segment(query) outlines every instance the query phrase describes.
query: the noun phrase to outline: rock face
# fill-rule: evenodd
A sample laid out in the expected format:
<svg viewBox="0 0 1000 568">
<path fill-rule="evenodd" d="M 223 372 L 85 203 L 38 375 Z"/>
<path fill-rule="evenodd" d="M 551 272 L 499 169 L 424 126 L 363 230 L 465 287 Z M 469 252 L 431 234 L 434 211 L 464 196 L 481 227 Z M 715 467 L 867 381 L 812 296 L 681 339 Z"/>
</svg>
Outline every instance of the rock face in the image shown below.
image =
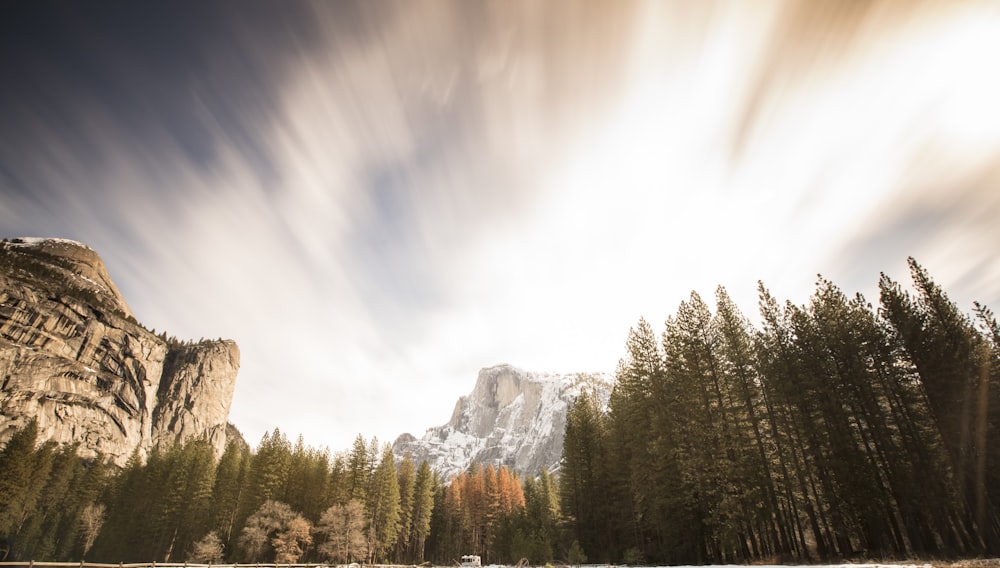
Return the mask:
<svg viewBox="0 0 1000 568">
<path fill-rule="evenodd" d="M 195 437 L 207 435 L 220 455 L 226 441 L 225 433 L 239 362 L 239 349 L 233 341 L 213 341 L 190 344 L 171 343 L 138 324 L 95 251 L 77 242 L 55 239 L 15 239 L 0 244 L 0 445 L 6 442 L 15 430 L 36 417 L 40 439 L 69 444 L 78 442 L 80 455 L 93 456 L 100 453 L 122 466 L 134 451 L 144 454 L 156 445 L 180 442 Z"/>
<path fill-rule="evenodd" d="M 227 422 L 235 386 L 235 379 L 239 366 L 239 351 L 236 343 L 230 340 L 225 340 L 177 347 L 168 351 L 163 364 L 163 372 L 157 395 L 157 405 L 153 411 L 153 444 L 166 445 L 205 435 L 220 455 L 227 442 Z"/>
<path fill-rule="evenodd" d="M 410 452 L 417 462 L 425 461 L 446 477 L 464 470 L 472 463 L 503 465 L 525 474 L 533 475 L 545 468 L 551 471 L 557 469 L 561 458 L 567 410 L 583 390 L 589 391 L 606 407 L 613 380 L 611 376 L 603 374 L 542 374 L 526 372 L 507 364 L 481 369 L 472 394 L 459 398 L 450 421 L 442 426 L 430 428 L 420 440 L 409 434 L 402 435 L 394 442 L 393 451 L 398 458 Z"/>
</svg>

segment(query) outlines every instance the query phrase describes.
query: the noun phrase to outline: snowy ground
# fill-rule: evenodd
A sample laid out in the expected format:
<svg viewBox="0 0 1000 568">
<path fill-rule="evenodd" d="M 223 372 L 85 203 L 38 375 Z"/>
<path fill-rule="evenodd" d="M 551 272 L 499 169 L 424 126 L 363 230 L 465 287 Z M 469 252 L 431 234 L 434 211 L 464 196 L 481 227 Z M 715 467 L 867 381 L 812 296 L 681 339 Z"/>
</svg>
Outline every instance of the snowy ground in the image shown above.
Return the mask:
<svg viewBox="0 0 1000 568">
<path fill-rule="evenodd" d="M 714 565 L 692 566 L 672 566 L 668 568 L 794 568 L 798 567 L 805 568 L 1000 568 L 1000 558 L 995 559 L 979 559 L 955 561 L 912 562 L 885 563 L 852 563 L 830 564 L 813 564 L 793 565 L 789 564 L 773 565 L 758 564 L 750 565 Z M 608 568 L 612 565 L 600 564 L 578 566 L 578 568 Z M 660 566 L 630 566 L 627 568 L 667 568 Z M 504 565 L 490 565 L 483 568 L 512 568 Z M 613 568 L 626 568 L 616 566 Z"/>
</svg>

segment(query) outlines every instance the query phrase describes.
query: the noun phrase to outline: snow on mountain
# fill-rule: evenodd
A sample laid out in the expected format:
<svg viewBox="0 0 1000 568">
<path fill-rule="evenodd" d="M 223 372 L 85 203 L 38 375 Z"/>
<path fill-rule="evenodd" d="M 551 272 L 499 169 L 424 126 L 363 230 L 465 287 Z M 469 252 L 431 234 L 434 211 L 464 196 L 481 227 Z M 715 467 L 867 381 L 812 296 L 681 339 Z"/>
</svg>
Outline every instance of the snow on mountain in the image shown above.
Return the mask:
<svg viewBox="0 0 1000 568">
<path fill-rule="evenodd" d="M 606 407 L 614 379 L 609 374 L 589 373 L 553 374 L 532 373 L 504 364 L 481 369 L 474 389 L 469 395 L 460 397 L 450 420 L 447 424 L 429 429 L 419 440 L 410 434 L 403 434 L 394 442 L 393 449 L 397 459 L 410 452 L 417 462 L 426 461 L 446 478 L 464 470 L 472 463 L 503 465 L 530 476 L 545 468 L 551 471 L 557 469 L 561 458 L 567 410 L 580 393 L 587 390 Z"/>
<path fill-rule="evenodd" d="M 93 249 L 85 244 L 77 241 L 63 238 L 43 237 L 20 237 L 9 240 L 10 246 L 19 247 L 31 247 L 54 246 L 73 247 L 80 248 L 93 251 Z"/>
</svg>

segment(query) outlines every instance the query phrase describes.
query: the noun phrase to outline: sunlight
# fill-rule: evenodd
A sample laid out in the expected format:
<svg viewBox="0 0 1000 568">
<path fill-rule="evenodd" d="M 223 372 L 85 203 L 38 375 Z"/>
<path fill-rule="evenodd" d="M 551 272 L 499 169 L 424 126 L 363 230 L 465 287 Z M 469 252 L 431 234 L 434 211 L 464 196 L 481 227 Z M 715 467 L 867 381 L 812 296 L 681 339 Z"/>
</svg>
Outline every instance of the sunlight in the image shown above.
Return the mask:
<svg viewBox="0 0 1000 568">
<path fill-rule="evenodd" d="M 976 147 L 993 144 L 1000 141 L 1000 115 L 997 111 L 997 103 L 1000 99 L 1000 75 L 996 71 L 996 62 L 992 55 L 1000 52 L 1000 13 L 994 9 L 990 14 L 971 14 L 950 28 L 944 30 L 926 53 L 928 66 L 934 71 L 940 73 L 941 82 L 950 85 L 978 84 L 980 89 L 950 89 L 941 101 L 938 117 L 944 129 L 960 143 L 963 151 L 975 151 Z"/>
<path fill-rule="evenodd" d="M 549 180 L 545 207 L 536 212 L 537 232 L 549 235 L 533 264 L 550 267 L 553 273 L 578 274 L 595 264 L 605 268 L 593 276 L 609 290 L 620 273 L 633 274 L 630 285 L 644 301 L 643 311 L 656 311 L 649 298 L 665 298 L 666 307 L 694 288 L 708 294 L 717 284 L 732 285 L 747 271 L 774 284 L 784 294 L 811 287 L 812 279 L 844 245 L 832 235 L 861 233 L 879 207 L 931 176 L 947 176 L 957 160 L 970 163 L 1000 135 L 994 101 L 1000 100 L 1000 78 L 982 81 L 989 55 L 1000 50 L 999 22 L 982 14 L 933 12 L 874 38 L 863 26 L 851 40 L 852 49 L 833 59 L 817 59 L 809 67 L 788 70 L 780 85 L 765 84 L 749 128 L 745 151 L 730 155 L 731 139 L 753 84 L 755 65 L 768 65 L 768 34 L 774 32 L 773 13 L 743 13 L 733 9 L 708 16 L 696 33 L 664 29 L 653 7 L 643 20 L 633 39 L 632 84 L 612 115 L 587 140 L 580 140 Z M 943 133 L 956 144 L 927 161 L 927 146 L 938 143 Z M 749 285 L 744 296 L 734 294 L 744 306 L 756 303 Z M 965 89 L 971 84 L 984 86 L 978 90 Z M 682 272 L 684 286 L 674 283 Z"/>
</svg>

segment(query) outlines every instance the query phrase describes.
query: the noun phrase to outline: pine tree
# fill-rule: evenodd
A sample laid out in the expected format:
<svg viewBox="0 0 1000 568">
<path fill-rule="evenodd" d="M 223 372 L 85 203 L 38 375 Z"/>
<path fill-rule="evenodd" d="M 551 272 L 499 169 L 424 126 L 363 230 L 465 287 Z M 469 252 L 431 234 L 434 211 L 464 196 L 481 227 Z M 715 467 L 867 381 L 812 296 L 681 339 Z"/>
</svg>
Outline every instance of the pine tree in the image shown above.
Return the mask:
<svg viewBox="0 0 1000 568">
<path fill-rule="evenodd" d="M 246 484 L 246 477 L 250 468 L 251 456 L 249 449 L 245 445 L 235 442 L 229 442 L 217 465 L 215 482 L 212 492 L 212 525 L 213 531 L 221 540 L 224 550 L 230 549 L 233 542 L 234 533 L 237 529 L 235 526 L 240 500 Z"/>
<path fill-rule="evenodd" d="M 790 316 L 797 310 L 789 304 L 783 309 L 764 286 L 758 283 L 760 311 L 763 329 L 757 336 L 757 355 L 763 379 L 762 383 L 767 420 L 777 450 L 775 456 L 782 483 L 781 489 L 787 509 L 787 517 L 796 547 L 802 557 L 809 558 L 815 555 L 822 559 L 829 557 L 831 548 L 829 527 L 823 512 L 823 498 L 820 494 L 814 473 L 814 464 L 805 453 L 806 448 L 817 446 L 808 440 L 815 436 L 809 403 L 807 384 L 804 378 Z"/>
<path fill-rule="evenodd" d="M 290 505 L 293 509 L 301 511 L 306 518 L 312 520 L 317 520 L 322 512 L 326 507 L 326 498 L 329 481 L 330 465 L 328 452 L 306 447 L 301 434 L 297 440 L 290 455 L 283 500 Z"/>
<path fill-rule="evenodd" d="M 40 489 L 38 475 L 45 466 L 35 463 L 36 454 L 35 450 L 38 428 L 37 421 L 33 419 L 15 432 L 0 453 L 0 471 L 5 472 L 0 478 L 0 534 L 15 535 L 19 530 L 27 511 L 32 505 Z"/>
<path fill-rule="evenodd" d="M 244 526 L 245 520 L 265 502 L 284 497 L 292 450 L 290 442 L 277 428 L 270 433 L 266 432 L 252 457 L 247 475 L 247 483 L 241 494 L 239 511 L 234 527 Z"/>
<path fill-rule="evenodd" d="M 720 286 L 716 292 L 716 326 L 719 342 L 720 371 L 732 396 L 730 412 L 735 425 L 735 433 L 738 438 L 739 470 L 733 474 L 742 480 L 744 487 L 740 508 L 744 520 L 749 550 L 744 560 L 779 555 L 789 556 L 793 551 L 794 543 L 788 529 L 788 506 L 780 497 L 778 470 L 773 465 L 775 444 L 767 419 L 766 404 L 761 386 L 764 379 L 760 372 L 750 324 L 735 305 L 724 288 Z"/>
<path fill-rule="evenodd" d="M 394 557 L 397 562 L 406 559 L 408 555 L 408 547 L 412 532 L 413 517 L 415 508 L 416 468 L 411 454 L 407 453 L 399 465 L 398 470 L 398 483 L 400 498 L 400 513 L 399 530 Z"/>
<path fill-rule="evenodd" d="M 527 533 L 526 549 L 528 554 L 520 553 L 515 556 L 523 555 L 534 563 L 549 562 L 555 559 L 555 554 L 560 542 L 559 525 L 562 517 L 559 502 L 560 489 L 556 477 L 543 468 L 535 480 L 527 479 L 524 489 Z"/>
<path fill-rule="evenodd" d="M 369 517 L 369 537 L 370 555 L 369 562 L 374 563 L 378 560 L 384 559 L 395 544 L 400 528 L 400 498 L 396 467 L 394 457 L 390 446 L 386 445 L 382 452 L 382 457 L 375 472 L 367 506 Z"/>
<path fill-rule="evenodd" d="M 124 469 L 113 477 L 103 500 L 107 505 L 107 518 L 104 529 L 99 533 L 92 550 L 94 558 L 114 558 L 131 560 L 139 549 L 144 546 L 141 532 L 145 527 L 143 517 L 143 508 L 137 507 L 136 503 L 145 503 L 147 494 L 145 466 L 137 449 L 130 457 Z"/>
<path fill-rule="evenodd" d="M 19 556 L 30 558 L 39 552 L 52 556 L 58 545 L 57 539 L 66 536 L 59 533 L 59 524 L 65 519 L 59 501 L 64 495 L 72 474 L 74 456 L 67 456 L 64 452 L 60 452 L 54 442 L 45 442 L 36 448 L 28 459 L 28 463 L 31 467 L 31 479 L 25 491 L 11 503 L 11 510 L 15 512 L 15 528 L 12 534 L 16 546 L 15 550 Z M 46 494 L 46 488 L 51 488 L 54 494 Z"/>
<path fill-rule="evenodd" d="M 871 312 L 862 297 L 851 301 L 831 282 L 821 278 L 806 310 L 797 311 L 793 320 L 805 375 L 813 378 L 812 386 L 815 397 L 811 402 L 817 421 L 815 432 L 823 451 L 815 453 L 814 460 L 821 464 L 821 482 L 827 499 L 831 504 L 829 515 L 836 538 L 832 543 L 842 554 L 860 547 L 882 554 L 904 553 L 889 486 L 892 482 L 890 470 L 881 467 L 885 451 L 891 450 L 892 444 L 883 426 L 887 418 L 877 406 L 877 393 L 871 388 L 876 382 L 873 361 L 867 354 L 860 333 Z"/>
<path fill-rule="evenodd" d="M 604 417 L 594 398 L 584 391 L 574 402 L 567 413 L 562 459 L 560 469 L 560 500 L 563 516 L 571 527 L 575 538 L 574 543 L 592 557 L 607 557 L 609 549 L 607 519 L 609 508 L 605 500 L 608 489 L 605 482 L 604 470 L 606 466 Z"/>
<path fill-rule="evenodd" d="M 81 557 L 80 526 L 84 508 L 96 498 L 96 492 L 86 485 L 90 482 L 87 468 L 78 454 L 76 445 L 67 445 L 57 449 L 54 444 L 46 444 L 38 449 L 42 451 L 52 451 L 51 464 L 45 485 L 16 538 L 25 557 L 34 558 L 69 559 Z"/>
<path fill-rule="evenodd" d="M 177 536 L 171 551 L 171 558 L 179 560 L 188 552 L 195 541 L 211 529 L 212 513 L 212 494 L 216 476 L 216 466 L 213 448 L 206 439 L 197 439 L 186 442 L 181 453 L 180 466 L 188 471 L 184 484 L 178 487 L 179 502 L 177 507 L 178 515 Z"/>
<path fill-rule="evenodd" d="M 879 284 L 882 312 L 898 335 L 908 357 L 913 362 L 950 461 L 963 507 L 956 508 L 952 534 L 945 533 L 949 552 L 981 552 L 1000 549 L 1000 524 L 995 507 L 989 504 L 1000 496 L 995 488 L 1000 481 L 995 475 L 991 485 L 987 457 L 997 453 L 988 449 L 996 445 L 989 435 L 989 352 L 987 341 L 919 264 L 912 257 L 908 261 L 916 293 L 914 298 L 883 274 Z"/>
<path fill-rule="evenodd" d="M 327 505 L 338 504 L 344 504 L 350 499 L 348 473 L 347 457 L 345 453 L 337 453 L 332 456 L 329 471 L 329 480 L 327 486 L 327 491 L 323 500 Z"/>
<path fill-rule="evenodd" d="M 731 544 L 720 542 L 720 525 L 729 523 L 726 517 L 732 506 L 727 492 L 730 482 L 726 475 L 732 470 L 733 425 L 730 420 L 726 393 L 721 384 L 718 336 L 710 311 L 698 295 L 692 291 L 689 301 L 681 303 L 675 316 L 666 319 L 663 337 L 664 372 L 662 380 L 654 383 L 655 416 L 650 429 L 650 454 L 658 457 L 652 466 L 653 479 L 647 499 L 651 524 L 655 529 L 655 547 L 650 548 L 651 558 L 671 563 L 725 562 L 722 548 Z"/>
<path fill-rule="evenodd" d="M 413 493 L 413 505 L 411 517 L 411 529 L 409 537 L 409 553 L 411 560 L 421 564 L 425 558 L 425 544 L 430 533 L 432 512 L 434 506 L 435 478 L 427 462 L 423 461 L 417 469 Z"/>
<path fill-rule="evenodd" d="M 463 553 L 457 543 L 461 542 L 461 529 L 458 512 L 458 504 L 454 502 L 456 492 L 452 491 L 452 487 L 439 480 L 435 472 L 433 487 L 433 505 L 430 517 L 430 527 L 425 544 L 425 556 L 438 564 L 449 564 Z"/>
<path fill-rule="evenodd" d="M 608 429 L 609 443 L 609 476 L 613 481 L 609 489 L 610 500 L 619 506 L 610 512 L 615 518 L 616 534 L 608 538 L 620 544 L 616 555 L 629 548 L 646 550 L 648 542 L 648 527 L 643 520 L 650 506 L 644 492 L 653 485 L 650 475 L 654 469 L 648 449 L 652 415 L 655 409 L 652 399 L 653 385 L 663 380 L 664 373 L 662 356 L 656 336 L 651 327 L 644 319 L 640 319 L 636 327 L 630 330 L 626 344 L 626 357 L 621 360 L 616 371 L 616 381 L 610 397 Z"/>
<path fill-rule="evenodd" d="M 371 460 L 364 438 L 359 434 L 355 440 L 349 455 L 347 466 L 347 498 L 356 499 L 362 502 L 367 502 L 369 488 L 373 471 L 369 465 Z"/>
</svg>

